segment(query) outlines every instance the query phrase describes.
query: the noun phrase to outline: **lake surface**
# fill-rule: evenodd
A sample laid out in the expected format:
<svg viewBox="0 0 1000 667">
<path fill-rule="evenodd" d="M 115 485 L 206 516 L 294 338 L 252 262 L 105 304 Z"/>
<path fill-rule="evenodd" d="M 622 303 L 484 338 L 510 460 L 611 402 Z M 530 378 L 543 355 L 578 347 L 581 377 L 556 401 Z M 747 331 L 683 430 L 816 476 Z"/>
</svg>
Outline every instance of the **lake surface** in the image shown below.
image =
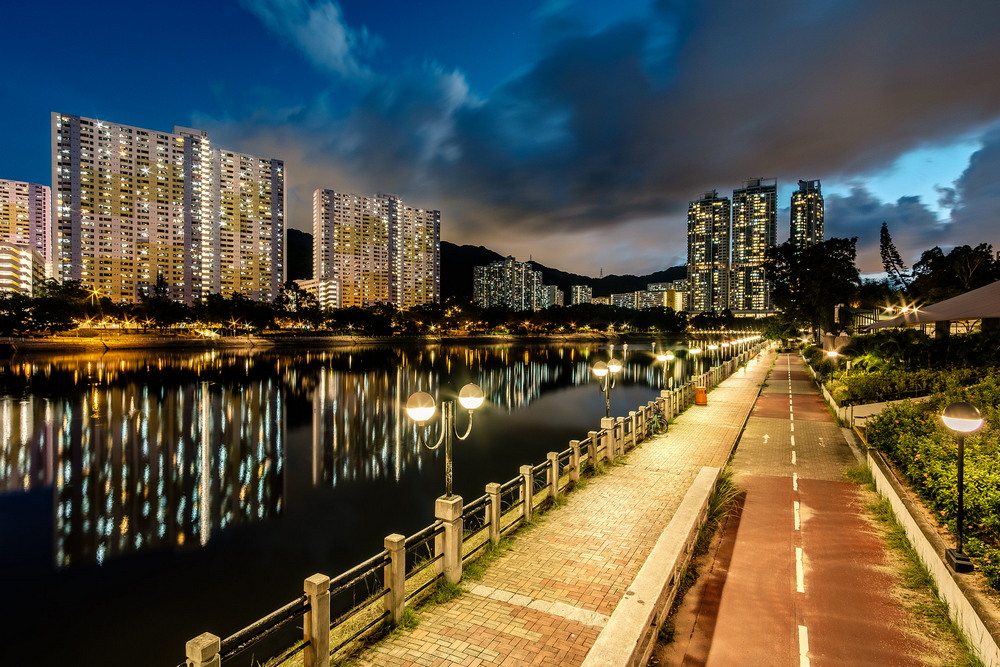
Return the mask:
<svg viewBox="0 0 1000 667">
<path fill-rule="evenodd" d="M 433 502 L 444 490 L 444 454 L 420 448 L 402 406 L 415 390 L 450 399 L 467 381 L 482 385 L 487 397 L 468 440 L 454 442 L 454 490 L 468 502 L 484 493 L 485 484 L 515 478 L 520 465 L 542 463 L 547 451 L 561 451 L 599 426 L 605 402 L 589 367 L 609 356 L 608 345 L 435 346 L 294 351 L 274 350 L 149 351 L 20 356 L 0 361 L 0 581 L 5 622 L 0 663 L 121 666 L 181 664 L 185 641 L 205 631 L 225 637 L 301 594 L 303 579 L 318 571 L 333 576 L 379 552 L 388 533 L 411 534 L 433 522 Z M 624 371 L 612 393 L 612 415 L 621 416 L 654 398 L 665 377 L 648 344 L 628 347 Z M 229 664 L 251 664 L 252 650 Z M 679 359 L 672 370 L 679 382 L 685 371 Z"/>
</svg>

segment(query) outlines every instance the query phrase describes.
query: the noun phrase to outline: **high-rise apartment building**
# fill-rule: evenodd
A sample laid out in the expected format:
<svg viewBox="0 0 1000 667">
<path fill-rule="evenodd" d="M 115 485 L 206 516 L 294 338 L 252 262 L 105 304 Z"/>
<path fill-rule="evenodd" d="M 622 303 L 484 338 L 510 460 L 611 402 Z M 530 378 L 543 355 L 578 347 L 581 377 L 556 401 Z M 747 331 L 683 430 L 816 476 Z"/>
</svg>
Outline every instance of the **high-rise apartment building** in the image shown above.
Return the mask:
<svg viewBox="0 0 1000 667">
<path fill-rule="evenodd" d="M 743 188 L 733 191 L 732 208 L 731 275 L 729 302 L 731 311 L 769 312 L 772 308 L 769 282 L 764 268 L 765 251 L 776 244 L 777 194 L 776 180 L 755 178 L 746 181 Z"/>
<path fill-rule="evenodd" d="M 30 247 L 39 253 L 46 263 L 51 261 L 50 245 L 49 241 L 51 226 L 51 208 L 50 187 L 40 184 L 0 179 L 0 240 L 13 244 Z"/>
<path fill-rule="evenodd" d="M 32 183 L 0 179 L 0 290 L 13 291 L 29 295 L 33 293 L 33 286 L 51 272 L 50 236 L 51 228 L 50 190 L 48 186 Z"/>
<path fill-rule="evenodd" d="M 554 306 L 563 306 L 565 301 L 565 293 L 555 285 L 540 285 L 538 292 L 538 309 L 545 309 Z"/>
<path fill-rule="evenodd" d="M 821 243 L 824 239 L 824 201 L 819 180 L 806 181 L 798 180 L 799 189 L 791 194 L 790 238 L 796 247 L 800 249 L 812 244 Z"/>
<path fill-rule="evenodd" d="M 284 169 L 282 161 L 213 148 L 205 131 L 179 127 L 167 133 L 60 113 L 52 113 L 53 180 L 55 203 L 53 250 L 54 275 L 61 280 L 79 280 L 85 288 L 119 302 L 133 302 L 162 282 L 170 298 L 190 304 L 214 293 L 229 296 L 239 294 L 255 300 L 274 300 L 282 283 L 284 220 Z"/>
<path fill-rule="evenodd" d="M 337 294 L 337 303 L 320 301 L 323 307 L 348 307 L 390 303 L 402 309 L 440 301 L 440 211 L 409 208 L 395 195 L 379 194 L 372 198 L 322 189 L 314 191 L 313 208 L 313 273 L 320 287 L 319 294 Z M 323 290 L 323 285 L 335 284 L 335 289 Z"/>
<path fill-rule="evenodd" d="M 484 266 L 474 267 L 474 301 L 482 307 L 505 307 L 517 311 L 533 311 L 539 308 L 539 291 L 542 286 L 542 276 L 540 271 L 534 270 L 531 264 L 526 262 L 517 262 L 512 256 Z"/>
<path fill-rule="evenodd" d="M 725 197 L 719 197 L 716 190 L 705 193 L 699 199 L 689 202 L 688 217 L 688 271 L 687 275 L 689 308 L 692 312 L 720 312 L 730 307 L 730 200 Z"/>
<path fill-rule="evenodd" d="M 590 303 L 592 298 L 592 288 L 588 285 L 573 285 L 571 288 L 571 305 Z"/>
</svg>

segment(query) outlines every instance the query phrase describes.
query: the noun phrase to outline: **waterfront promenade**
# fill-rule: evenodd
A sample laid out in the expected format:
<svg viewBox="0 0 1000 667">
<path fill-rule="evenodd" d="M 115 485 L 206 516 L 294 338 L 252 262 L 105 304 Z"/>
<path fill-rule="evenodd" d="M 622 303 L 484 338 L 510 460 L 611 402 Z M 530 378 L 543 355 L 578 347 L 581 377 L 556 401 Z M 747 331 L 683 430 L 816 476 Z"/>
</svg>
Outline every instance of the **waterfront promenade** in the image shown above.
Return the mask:
<svg viewBox="0 0 1000 667">
<path fill-rule="evenodd" d="M 693 406 L 676 418 L 666 434 L 649 439 L 606 473 L 588 480 L 586 489 L 567 495 L 567 504 L 543 516 L 541 525 L 518 535 L 509 550 L 489 567 L 481 581 L 463 581 L 465 593 L 447 602 L 423 610 L 416 628 L 403 629 L 361 653 L 354 664 L 380 666 L 581 665 L 677 508 L 702 466 L 724 467 L 776 355 L 767 351 L 709 392 L 708 406 Z"/>
</svg>

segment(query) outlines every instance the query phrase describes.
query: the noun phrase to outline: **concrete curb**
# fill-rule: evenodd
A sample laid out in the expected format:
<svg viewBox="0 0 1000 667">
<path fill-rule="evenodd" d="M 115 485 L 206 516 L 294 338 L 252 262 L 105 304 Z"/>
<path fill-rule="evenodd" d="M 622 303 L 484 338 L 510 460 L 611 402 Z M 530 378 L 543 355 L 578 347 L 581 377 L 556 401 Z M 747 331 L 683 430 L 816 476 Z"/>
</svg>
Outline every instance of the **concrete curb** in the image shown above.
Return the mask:
<svg viewBox="0 0 1000 667">
<path fill-rule="evenodd" d="M 898 520 L 903 527 L 907 537 L 936 583 L 939 597 L 948 605 L 949 615 L 965 635 L 977 656 L 988 667 L 1000 667 L 1000 649 L 995 638 L 943 560 L 943 547 L 937 548 L 933 545 L 912 515 L 898 488 L 899 484 L 893 477 L 886 464 L 870 449 L 867 458 L 878 492 L 889 501 Z"/>
<path fill-rule="evenodd" d="M 582 665 L 586 667 L 613 667 L 645 665 L 651 655 L 657 630 L 664 620 L 675 597 L 682 573 L 690 561 L 697 536 L 707 517 L 708 503 L 720 474 L 721 468 L 703 467 L 689 488 L 673 517 L 658 539 L 652 551 L 594 643 Z"/>
</svg>

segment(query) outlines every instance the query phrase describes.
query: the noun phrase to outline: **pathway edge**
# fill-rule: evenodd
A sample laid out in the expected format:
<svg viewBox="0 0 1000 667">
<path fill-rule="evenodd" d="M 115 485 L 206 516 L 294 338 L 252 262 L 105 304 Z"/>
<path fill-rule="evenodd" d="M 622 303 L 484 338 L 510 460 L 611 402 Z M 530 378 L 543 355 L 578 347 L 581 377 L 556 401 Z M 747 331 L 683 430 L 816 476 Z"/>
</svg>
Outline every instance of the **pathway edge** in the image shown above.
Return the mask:
<svg viewBox="0 0 1000 667">
<path fill-rule="evenodd" d="M 674 599 L 682 573 L 690 561 L 697 536 L 707 517 L 709 501 L 722 468 L 702 467 L 667 526 L 661 534 L 649 555 L 588 653 L 581 667 L 618 667 L 624 665 L 642 665 L 646 663 L 655 644 L 654 638 Z"/>
</svg>

